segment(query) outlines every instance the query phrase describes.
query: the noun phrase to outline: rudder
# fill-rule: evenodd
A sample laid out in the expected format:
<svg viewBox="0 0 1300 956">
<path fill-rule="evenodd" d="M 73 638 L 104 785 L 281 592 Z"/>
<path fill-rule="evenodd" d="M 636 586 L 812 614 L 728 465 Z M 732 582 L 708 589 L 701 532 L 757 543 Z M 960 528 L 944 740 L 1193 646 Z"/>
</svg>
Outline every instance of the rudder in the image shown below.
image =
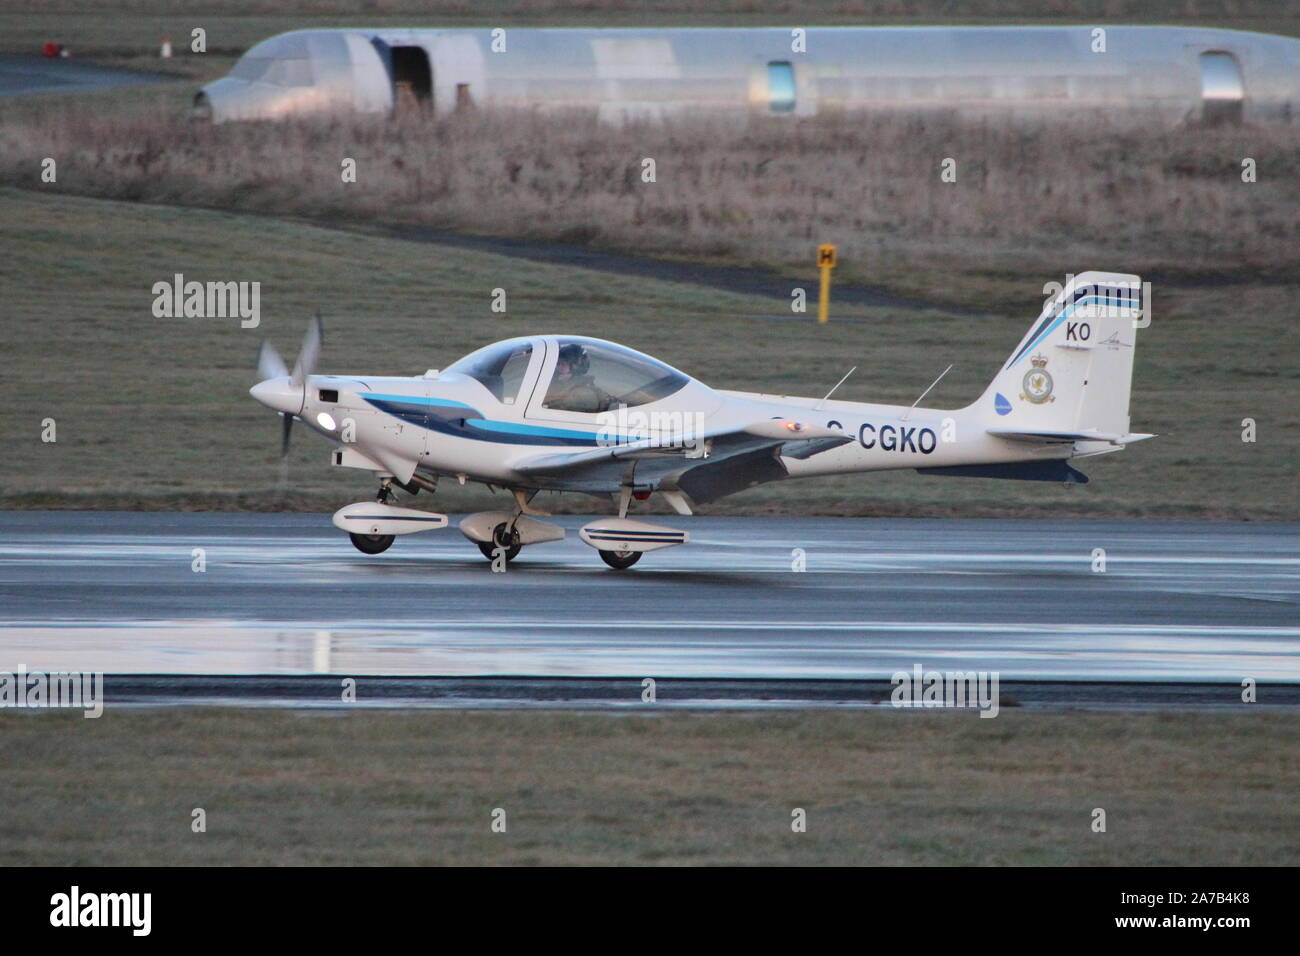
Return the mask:
<svg viewBox="0 0 1300 956">
<path fill-rule="evenodd" d="M 981 414 L 1000 428 L 1081 433 L 1091 431 L 1124 435 L 1128 433 L 1130 395 L 1137 326 L 1143 324 L 1142 286 L 1138 275 L 1089 272 L 1071 278 L 1063 288 L 1045 304 L 1042 312 L 978 402 Z"/>
</svg>

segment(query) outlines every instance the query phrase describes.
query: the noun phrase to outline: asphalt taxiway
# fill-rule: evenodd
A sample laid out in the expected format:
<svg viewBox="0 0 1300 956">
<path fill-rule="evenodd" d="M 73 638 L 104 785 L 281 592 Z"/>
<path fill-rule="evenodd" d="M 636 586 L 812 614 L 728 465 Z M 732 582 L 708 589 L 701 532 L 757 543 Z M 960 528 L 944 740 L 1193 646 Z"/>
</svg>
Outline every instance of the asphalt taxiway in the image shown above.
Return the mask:
<svg viewBox="0 0 1300 956">
<path fill-rule="evenodd" d="M 100 66 L 69 58 L 8 54 L 0 56 L 0 97 L 42 93 L 71 92 L 91 92 L 112 88 L 170 81 L 177 78 L 167 74 L 141 72 Z"/>
<path fill-rule="evenodd" d="M 1062 682 L 1300 683 L 1300 526 L 1290 524 L 1069 521 L 749 518 L 665 518 L 693 535 L 687 546 L 649 554 L 630 572 L 608 570 L 574 532 L 586 519 L 557 517 L 570 532 L 565 541 L 526 549 L 505 573 L 496 573 L 454 528 L 401 538 L 382 556 L 357 553 L 324 515 L 61 512 L 0 512 L 0 670 L 73 670 L 158 675 L 588 678 L 880 681 L 903 669 L 998 671 L 1003 681 Z M 1098 547 L 1106 552 L 1105 572 L 1093 570 Z"/>
</svg>

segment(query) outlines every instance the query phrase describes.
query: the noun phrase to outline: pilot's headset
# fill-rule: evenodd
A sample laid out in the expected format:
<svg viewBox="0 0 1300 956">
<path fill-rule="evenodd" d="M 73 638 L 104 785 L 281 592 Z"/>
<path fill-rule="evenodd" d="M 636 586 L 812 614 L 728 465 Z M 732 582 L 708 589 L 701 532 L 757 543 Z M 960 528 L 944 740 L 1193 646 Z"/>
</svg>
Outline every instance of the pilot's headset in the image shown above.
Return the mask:
<svg viewBox="0 0 1300 956">
<path fill-rule="evenodd" d="M 558 359 L 569 364 L 572 374 L 576 377 L 585 375 L 589 372 L 590 364 L 589 357 L 585 348 L 578 343 L 570 343 L 565 345 L 560 349 Z"/>
</svg>

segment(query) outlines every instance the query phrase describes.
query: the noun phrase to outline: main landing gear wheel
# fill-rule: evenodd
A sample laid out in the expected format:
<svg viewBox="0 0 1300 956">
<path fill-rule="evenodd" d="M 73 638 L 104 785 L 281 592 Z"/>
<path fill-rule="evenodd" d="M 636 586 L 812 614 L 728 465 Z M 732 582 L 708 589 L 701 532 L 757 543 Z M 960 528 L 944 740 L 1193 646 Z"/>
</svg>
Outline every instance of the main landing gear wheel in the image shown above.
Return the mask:
<svg viewBox="0 0 1300 956">
<path fill-rule="evenodd" d="M 377 535 L 349 533 L 349 537 L 353 545 L 359 550 L 366 554 L 375 555 L 385 551 L 394 543 L 395 535 Z"/>
<path fill-rule="evenodd" d="M 505 549 L 504 556 L 507 563 L 513 560 L 519 553 L 522 547 L 518 529 L 508 528 L 507 523 L 503 522 L 496 526 L 493 532 L 493 543 L 477 542 L 479 549 L 487 559 L 493 560 L 495 556 L 494 551 L 499 547 Z"/>
<path fill-rule="evenodd" d="M 603 561 L 612 568 L 620 570 L 630 568 L 640 559 L 642 552 L 632 552 L 622 553 L 609 550 L 599 550 L 598 552 Z"/>
</svg>

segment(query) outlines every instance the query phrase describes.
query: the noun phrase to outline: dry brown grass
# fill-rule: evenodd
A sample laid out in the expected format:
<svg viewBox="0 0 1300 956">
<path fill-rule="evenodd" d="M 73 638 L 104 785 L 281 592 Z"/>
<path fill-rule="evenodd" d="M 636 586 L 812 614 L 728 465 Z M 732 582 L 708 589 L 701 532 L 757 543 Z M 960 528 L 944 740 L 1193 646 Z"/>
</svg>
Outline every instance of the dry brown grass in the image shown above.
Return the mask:
<svg viewBox="0 0 1300 956">
<path fill-rule="evenodd" d="M 739 262 L 786 270 L 805 267 L 817 242 L 839 243 L 846 276 L 905 286 L 908 267 L 931 267 L 941 257 L 958 273 L 1051 276 L 1067 266 L 1131 271 L 1285 277 L 1300 263 L 1300 126 L 1209 129 L 1126 119 L 1035 123 L 938 115 L 848 115 L 741 125 L 699 120 L 611 128 L 586 115 L 491 114 L 397 119 L 358 117 L 212 126 L 186 122 L 162 107 L 128 113 L 67 106 L 12 115 L 0 128 L 0 182 L 35 189 L 41 157 L 59 160 L 59 191 L 106 197 L 340 219 L 409 222 L 479 233 L 576 241 L 647 254 Z M 340 160 L 356 159 L 358 182 L 341 183 Z M 1242 158 L 1257 161 L 1258 183 L 1241 182 Z M 957 182 L 939 181 L 944 158 L 956 159 Z M 655 159 L 657 182 L 641 182 L 642 158 Z"/>
</svg>

